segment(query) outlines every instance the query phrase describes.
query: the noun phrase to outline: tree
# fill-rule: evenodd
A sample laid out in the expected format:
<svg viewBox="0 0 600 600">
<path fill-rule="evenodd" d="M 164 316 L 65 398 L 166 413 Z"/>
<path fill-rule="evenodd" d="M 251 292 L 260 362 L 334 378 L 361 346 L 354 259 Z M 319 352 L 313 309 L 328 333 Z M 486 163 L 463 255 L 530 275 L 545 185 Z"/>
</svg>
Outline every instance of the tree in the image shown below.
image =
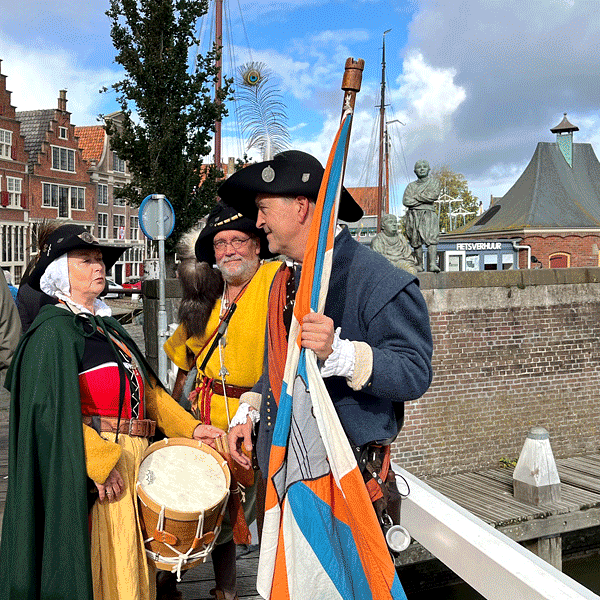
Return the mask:
<svg viewBox="0 0 600 600">
<path fill-rule="evenodd" d="M 218 75 L 217 59 L 221 48 L 214 47 L 203 56 L 199 55 L 190 68 L 190 49 L 199 43 L 196 27 L 198 19 L 207 12 L 208 0 L 112 0 L 107 15 L 111 21 L 111 37 L 117 53 L 116 61 L 125 68 L 125 78 L 111 86 L 125 116 L 121 122 L 106 120 L 106 130 L 111 136 L 111 147 L 121 159 L 127 161 L 132 177 L 131 183 L 117 191 L 118 196 L 137 206 L 150 193 L 164 193 L 174 207 L 176 217 L 175 230 L 167 242 L 167 248 L 172 252 L 181 234 L 191 228 L 215 204 L 218 179 L 223 176 L 219 166 L 202 165 L 202 159 L 211 152 L 210 142 L 216 121 L 228 114 L 223 102 L 230 96 L 231 80 L 226 79 L 216 102 L 211 91 Z"/>
<path fill-rule="evenodd" d="M 439 220 L 440 232 L 449 232 L 458 227 L 461 227 L 477 216 L 479 207 L 479 202 L 477 197 L 472 194 L 468 187 L 468 183 L 464 175 L 452 171 L 447 167 L 443 167 L 433 173 L 433 174 L 440 179 L 442 192 L 440 198 L 441 202 L 436 203 L 436 210 L 439 216 Z"/>
</svg>

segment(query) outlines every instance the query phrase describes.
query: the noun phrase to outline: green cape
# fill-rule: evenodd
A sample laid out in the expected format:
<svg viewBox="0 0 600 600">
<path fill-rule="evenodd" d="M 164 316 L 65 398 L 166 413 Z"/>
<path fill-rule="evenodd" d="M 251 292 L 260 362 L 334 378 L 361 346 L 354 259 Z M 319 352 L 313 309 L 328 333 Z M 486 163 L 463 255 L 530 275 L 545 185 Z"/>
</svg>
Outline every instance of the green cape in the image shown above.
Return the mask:
<svg viewBox="0 0 600 600">
<path fill-rule="evenodd" d="M 4 385 L 11 391 L 9 431 L 9 481 L 0 548 L 0 600 L 35 599 L 93 600 L 87 499 L 88 483 L 83 440 L 78 372 L 78 364 L 83 354 L 86 334 L 82 325 L 88 320 L 56 306 L 45 306 L 19 344 Z M 108 327 L 131 348 L 141 364 L 145 363 L 134 343 L 117 321 L 111 318 L 92 317 L 93 321 Z"/>
</svg>

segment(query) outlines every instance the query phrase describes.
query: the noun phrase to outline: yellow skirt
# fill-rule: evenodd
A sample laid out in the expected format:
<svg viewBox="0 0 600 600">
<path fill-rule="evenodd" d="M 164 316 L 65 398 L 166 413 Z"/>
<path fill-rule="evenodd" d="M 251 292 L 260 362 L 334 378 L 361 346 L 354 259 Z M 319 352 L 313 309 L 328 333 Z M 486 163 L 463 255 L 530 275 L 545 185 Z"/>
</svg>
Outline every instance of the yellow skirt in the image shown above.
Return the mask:
<svg viewBox="0 0 600 600">
<path fill-rule="evenodd" d="M 116 467 L 125 482 L 125 490 L 118 501 L 109 503 L 106 499 L 102 503 L 96 500 L 91 513 L 92 524 L 91 537 L 91 560 L 94 600 L 156 600 L 156 568 L 147 562 L 138 516 L 136 485 L 139 467 L 144 452 L 148 445 L 147 439 L 120 434 L 118 442 L 122 449 L 121 457 Z M 102 433 L 104 438 L 114 441 L 115 435 L 110 433 Z"/>
</svg>

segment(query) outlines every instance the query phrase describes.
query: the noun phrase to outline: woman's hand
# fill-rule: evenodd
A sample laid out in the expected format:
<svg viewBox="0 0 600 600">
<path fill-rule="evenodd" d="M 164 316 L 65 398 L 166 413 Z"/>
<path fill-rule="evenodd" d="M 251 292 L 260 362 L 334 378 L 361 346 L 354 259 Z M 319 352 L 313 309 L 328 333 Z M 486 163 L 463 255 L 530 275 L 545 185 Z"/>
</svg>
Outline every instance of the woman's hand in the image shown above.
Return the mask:
<svg viewBox="0 0 600 600">
<path fill-rule="evenodd" d="M 206 444 L 215 449 L 215 439 L 223 435 L 226 435 L 226 432 L 216 427 L 211 425 L 207 425 L 199 424 L 195 429 L 193 433 L 193 438 L 202 442 Z"/>
<path fill-rule="evenodd" d="M 110 503 L 117 500 L 124 490 L 124 482 L 119 472 L 114 467 L 109 474 L 104 484 L 100 484 L 94 481 L 99 493 L 99 499 L 102 503 L 106 497 Z"/>
</svg>

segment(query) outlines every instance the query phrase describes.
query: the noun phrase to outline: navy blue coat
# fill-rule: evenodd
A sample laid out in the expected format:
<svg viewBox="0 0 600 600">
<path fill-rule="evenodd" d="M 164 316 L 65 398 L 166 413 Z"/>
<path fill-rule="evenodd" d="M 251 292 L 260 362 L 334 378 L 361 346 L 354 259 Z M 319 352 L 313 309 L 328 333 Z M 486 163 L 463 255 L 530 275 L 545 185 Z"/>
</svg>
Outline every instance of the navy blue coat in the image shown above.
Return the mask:
<svg viewBox="0 0 600 600">
<path fill-rule="evenodd" d="M 373 350 L 373 369 L 371 379 L 361 391 L 352 391 L 344 377 L 326 377 L 325 382 L 344 429 L 352 445 L 361 446 L 370 442 L 389 442 L 397 436 L 402 420 L 405 401 L 419 398 L 427 391 L 432 379 L 432 341 L 427 306 L 420 291 L 417 278 L 410 274 L 393 266 L 387 259 L 355 241 L 345 228 L 335 239 L 332 274 L 324 313 L 333 319 L 335 328 L 341 327 L 340 338 L 366 342 Z M 268 468 L 268 458 L 277 411 L 277 406 L 270 391 L 267 369 L 254 389 L 262 393 L 261 414 L 257 445 L 257 452 L 260 468 L 266 476 Z"/>
</svg>

